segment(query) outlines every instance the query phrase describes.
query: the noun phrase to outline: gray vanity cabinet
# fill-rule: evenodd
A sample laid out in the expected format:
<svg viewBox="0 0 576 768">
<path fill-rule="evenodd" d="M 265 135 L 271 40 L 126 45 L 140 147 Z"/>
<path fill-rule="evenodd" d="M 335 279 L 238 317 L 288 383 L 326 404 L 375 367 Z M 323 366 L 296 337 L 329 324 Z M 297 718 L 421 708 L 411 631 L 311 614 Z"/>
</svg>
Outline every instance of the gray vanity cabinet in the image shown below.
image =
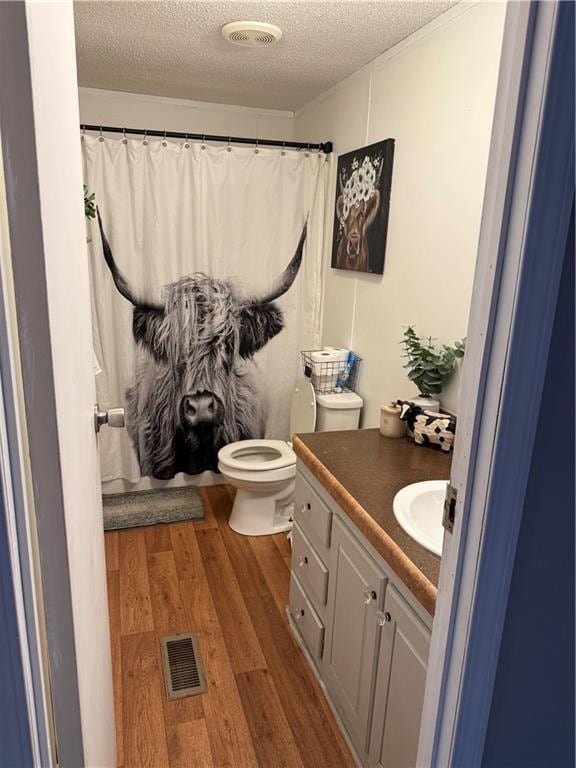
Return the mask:
<svg viewBox="0 0 576 768">
<path fill-rule="evenodd" d="M 416 764 L 418 741 L 425 686 L 430 639 L 430 633 L 428 629 L 393 586 L 388 587 L 385 605 L 385 623 L 383 627 L 377 670 L 377 677 L 370 754 L 370 765 L 380 768 L 413 768 Z"/>
<path fill-rule="evenodd" d="M 330 554 L 330 582 L 328 596 L 328 622 L 323 663 L 324 679 L 333 701 L 349 731 L 353 741 L 360 751 L 367 752 L 369 739 L 375 676 L 374 672 L 378 653 L 381 628 L 378 613 L 382 610 L 387 579 L 383 572 L 357 539 L 339 519 L 334 518 Z"/>
<path fill-rule="evenodd" d="M 426 613 L 400 582 L 385 560 L 378 554 L 340 508 L 306 469 L 300 466 L 297 473 L 295 525 L 293 531 L 292 567 L 289 601 L 291 623 L 339 717 L 360 764 L 368 768 L 398 768 L 415 765 L 427 667 L 431 620 L 426 624 Z"/>
</svg>

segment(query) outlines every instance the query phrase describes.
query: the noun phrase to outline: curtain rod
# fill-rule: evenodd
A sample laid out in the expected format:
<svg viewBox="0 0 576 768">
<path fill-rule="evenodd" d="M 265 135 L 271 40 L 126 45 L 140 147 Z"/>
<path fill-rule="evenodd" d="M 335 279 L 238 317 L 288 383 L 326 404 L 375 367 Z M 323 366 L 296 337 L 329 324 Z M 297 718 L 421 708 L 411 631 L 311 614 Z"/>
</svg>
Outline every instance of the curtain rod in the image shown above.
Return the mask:
<svg viewBox="0 0 576 768">
<path fill-rule="evenodd" d="M 102 133 L 116 133 L 128 135 L 150 136 L 164 138 L 174 138 L 212 142 L 223 142 L 258 146 L 313 150 L 329 154 L 333 152 L 333 145 L 331 141 L 320 143 L 312 143 L 239 137 L 170 131 L 127 128 L 95 125 L 80 124 L 80 130 Z"/>
</svg>

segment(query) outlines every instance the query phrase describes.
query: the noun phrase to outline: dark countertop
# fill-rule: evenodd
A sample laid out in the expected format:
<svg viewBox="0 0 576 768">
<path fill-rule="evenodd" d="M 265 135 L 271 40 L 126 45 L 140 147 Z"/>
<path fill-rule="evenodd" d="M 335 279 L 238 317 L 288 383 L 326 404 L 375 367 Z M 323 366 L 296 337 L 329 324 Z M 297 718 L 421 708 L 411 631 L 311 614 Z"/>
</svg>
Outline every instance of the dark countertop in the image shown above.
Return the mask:
<svg viewBox="0 0 576 768">
<path fill-rule="evenodd" d="M 409 438 L 383 438 L 376 428 L 342 432 L 322 432 L 299 435 L 294 438 L 294 449 L 297 455 L 331 495 L 429 612 L 434 613 L 440 562 L 440 558 L 431 553 L 406 534 L 396 521 L 392 505 L 395 494 L 406 485 L 419 481 L 449 478 L 452 456 L 424 446 L 418 446 Z"/>
</svg>

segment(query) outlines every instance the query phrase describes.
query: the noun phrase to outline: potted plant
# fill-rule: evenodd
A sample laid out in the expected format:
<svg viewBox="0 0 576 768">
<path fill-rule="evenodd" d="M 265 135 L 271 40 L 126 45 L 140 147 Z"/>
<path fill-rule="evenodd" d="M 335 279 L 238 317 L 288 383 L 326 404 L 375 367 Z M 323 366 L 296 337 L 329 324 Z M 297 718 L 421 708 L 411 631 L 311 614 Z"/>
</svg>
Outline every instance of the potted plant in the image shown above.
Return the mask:
<svg viewBox="0 0 576 768">
<path fill-rule="evenodd" d="M 94 219 L 96 216 L 95 197 L 95 193 L 90 193 L 86 185 L 83 185 L 84 205 L 84 211 L 86 220 Z M 87 237 L 85 242 L 90 243 L 91 242 L 91 238 Z"/>
<path fill-rule="evenodd" d="M 444 384 L 454 371 L 457 359 L 464 357 L 466 338 L 455 342 L 453 346 L 435 346 L 431 337 L 425 338 L 419 337 L 413 327 L 409 326 L 405 331 L 401 343 L 404 348 L 406 362 L 404 366 L 408 371 L 408 377 L 418 388 L 420 396 L 409 400 L 428 410 L 437 411 L 440 406 L 439 401 L 432 396 L 441 393 Z"/>
<path fill-rule="evenodd" d="M 84 207 L 85 217 L 88 219 L 94 219 L 96 216 L 96 211 L 94 199 L 95 199 L 95 193 L 89 193 L 88 189 L 86 185 L 83 186 L 84 198 Z"/>
</svg>

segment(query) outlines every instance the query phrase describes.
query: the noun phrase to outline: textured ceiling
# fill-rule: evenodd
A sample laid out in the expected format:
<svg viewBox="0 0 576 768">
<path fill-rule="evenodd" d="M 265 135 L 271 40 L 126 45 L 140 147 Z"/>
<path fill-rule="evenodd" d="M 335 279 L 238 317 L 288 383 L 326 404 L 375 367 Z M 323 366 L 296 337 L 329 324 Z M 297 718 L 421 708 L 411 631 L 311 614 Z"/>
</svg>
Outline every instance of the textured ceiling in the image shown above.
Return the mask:
<svg viewBox="0 0 576 768">
<path fill-rule="evenodd" d="M 454 1 L 343 0 L 305 1 L 264 0 L 257 2 L 206 0 L 138 2 L 81 0 L 74 3 L 79 82 L 83 86 L 248 106 L 293 110 L 306 103 L 454 5 Z M 227 22 L 242 19 L 267 21 L 280 25 L 285 36 L 278 44 L 268 49 L 250 49 L 233 46 L 221 37 L 220 28 Z"/>
</svg>

